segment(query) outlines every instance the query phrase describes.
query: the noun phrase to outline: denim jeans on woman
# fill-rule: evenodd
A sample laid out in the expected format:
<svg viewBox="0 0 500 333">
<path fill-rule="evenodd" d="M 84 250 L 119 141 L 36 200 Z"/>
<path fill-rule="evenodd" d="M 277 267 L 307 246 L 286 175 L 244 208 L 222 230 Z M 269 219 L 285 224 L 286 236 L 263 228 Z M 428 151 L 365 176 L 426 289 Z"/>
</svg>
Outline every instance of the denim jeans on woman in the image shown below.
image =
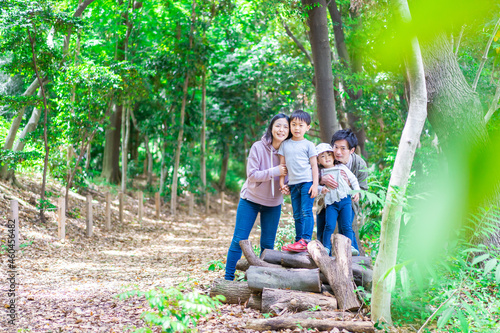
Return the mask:
<svg viewBox="0 0 500 333">
<path fill-rule="evenodd" d="M 236 262 L 241 258 L 242 252 L 239 241 L 248 239 L 251 231 L 256 220 L 258 213 L 260 213 L 261 235 L 260 240 L 261 253 L 265 249 L 273 249 L 281 212 L 281 205 L 270 207 L 255 203 L 245 199 L 240 198 L 237 210 L 235 228 L 232 241 L 227 254 L 225 280 L 234 280 L 235 275 Z"/>
<path fill-rule="evenodd" d="M 327 206 L 325 210 L 324 222 L 319 220 L 319 213 L 318 216 L 318 238 L 331 254 L 331 237 L 334 231 L 338 220 L 338 227 L 339 233 L 347 237 L 351 240 L 351 245 L 359 251 L 352 225 L 354 214 L 352 206 L 351 196 L 348 196 L 340 201 Z"/>
<path fill-rule="evenodd" d="M 312 182 L 305 182 L 292 185 L 289 185 L 291 197 L 291 201 L 293 210 L 293 215 L 295 222 L 296 235 L 295 240 L 296 242 L 302 239 L 309 241 L 311 240 L 314 227 L 314 219 L 312 210 L 314 201 L 314 198 L 310 198 L 309 190 L 312 186 Z"/>
</svg>

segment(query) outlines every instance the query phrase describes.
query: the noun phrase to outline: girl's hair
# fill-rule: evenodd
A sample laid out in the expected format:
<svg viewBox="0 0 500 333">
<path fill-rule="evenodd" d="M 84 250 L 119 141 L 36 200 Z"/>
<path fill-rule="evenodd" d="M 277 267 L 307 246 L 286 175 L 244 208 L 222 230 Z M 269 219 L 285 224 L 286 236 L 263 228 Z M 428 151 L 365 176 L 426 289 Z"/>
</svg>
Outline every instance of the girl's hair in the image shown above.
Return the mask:
<svg viewBox="0 0 500 333">
<path fill-rule="evenodd" d="M 270 122 L 266 131 L 264 135 L 266 141 L 270 144 L 272 144 L 273 137 L 272 134 L 272 129 L 275 122 L 276 121 L 279 119 L 284 118 L 286 119 L 289 124 L 290 120 L 288 116 L 282 113 L 278 113 L 280 114 L 275 115 Z M 287 138 L 288 140 L 291 136 L 292 135 L 290 131 Z"/>
</svg>

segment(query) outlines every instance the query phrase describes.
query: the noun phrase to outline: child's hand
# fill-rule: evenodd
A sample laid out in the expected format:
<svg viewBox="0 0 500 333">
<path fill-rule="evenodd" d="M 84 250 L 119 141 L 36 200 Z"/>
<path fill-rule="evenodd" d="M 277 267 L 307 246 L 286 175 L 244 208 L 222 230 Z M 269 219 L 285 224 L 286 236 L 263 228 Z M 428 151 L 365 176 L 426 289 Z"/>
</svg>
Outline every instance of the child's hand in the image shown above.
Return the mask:
<svg viewBox="0 0 500 333">
<path fill-rule="evenodd" d="M 280 176 L 284 176 L 288 173 L 287 172 L 286 164 L 280 164 L 279 167 L 280 172 Z"/>
<path fill-rule="evenodd" d="M 309 193 L 311 198 L 315 198 L 317 196 L 318 192 L 318 186 L 316 185 L 312 185 L 308 192 Z"/>
<path fill-rule="evenodd" d="M 283 185 L 285 186 L 280 187 L 280 192 L 285 195 L 289 195 L 290 193 L 290 189 L 288 185 Z"/>
<path fill-rule="evenodd" d="M 357 194 L 354 194 L 351 198 L 353 202 L 358 202 L 360 198 L 360 193 L 355 193 Z"/>
<path fill-rule="evenodd" d="M 323 194 L 325 194 L 329 192 L 330 190 L 328 187 L 324 186 L 321 192 Z"/>
</svg>

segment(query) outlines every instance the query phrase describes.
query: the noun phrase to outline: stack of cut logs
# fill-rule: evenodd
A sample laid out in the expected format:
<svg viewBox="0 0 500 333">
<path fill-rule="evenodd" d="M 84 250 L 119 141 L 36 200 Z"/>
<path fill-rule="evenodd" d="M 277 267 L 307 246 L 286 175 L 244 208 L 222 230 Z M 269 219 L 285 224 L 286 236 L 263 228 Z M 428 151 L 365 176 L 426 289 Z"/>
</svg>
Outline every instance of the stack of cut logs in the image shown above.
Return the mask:
<svg viewBox="0 0 500 333">
<path fill-rule="evenodd" d="M 363 286 L 365 290 L 370 290 L 372 281 L 371 258 L 351 255 L 351 241 L 343 235 L 335 234 L 332 238 L 333 258 L 318 240 L 308 243 L 307 252 L 298 253 L 284 252 L 265 249 L 259 259 L 254 253 L 249 240 L 243 240 L 239 243 L 245 257 L 239 261 L 236 268 L 246 272 L 246 282 L 239 282 L 217 279 L 211 288 L 210 296 L 224 295 L 228 304 L 244 304 L 248 307 L 256 309 L 264 313 L 272 313 L 279 316 L 273 318 L 250 320 L 245 328 L 262 331 L 269 330 L 294 329 L 299 321 L 301 328 L 316 328 L 321 331 L 336 329 L 357 332 L 373 332 L 374 328 L 372 322 L 360 320 L 356 313 L 362 305 L 355 290 L 357 285 Z"/>
</svg>

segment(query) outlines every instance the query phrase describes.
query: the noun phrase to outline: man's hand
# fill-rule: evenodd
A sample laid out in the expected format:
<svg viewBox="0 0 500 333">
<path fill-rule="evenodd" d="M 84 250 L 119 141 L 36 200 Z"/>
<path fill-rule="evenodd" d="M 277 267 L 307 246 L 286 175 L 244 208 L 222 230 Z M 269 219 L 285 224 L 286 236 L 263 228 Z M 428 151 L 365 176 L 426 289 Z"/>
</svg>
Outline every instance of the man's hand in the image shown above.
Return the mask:
<svg viewBox="0 0 500 333">
<path fill-rule="evenodd" d="M 345 170 L 340 170 L 340 173 L 341 175 L 348 184 L 351 185 L 348 178 L 346 173 Z"/>
<path fill-rule="evenodd" d="M 357 194 L 354 194 L 351 198 L 353 202 L 358 202 L 360 198 L 360 193 L 355 193 Z"/>
<path fill-rule="evenodd" d="M 327 186 L 332 189 L 336 189 L 338 187 L 338 183 L 336 182 L 334 177 L 331 175 L 326 175 L 322 177 L 322 183 L 323 183 Z"/>
<path fill-rule="evenodd" d="M 309 190 L 308 193 L 309 193 L 311 198 L 315 198 L 317 196 L 318 192 L 318 186 L 313 184 Z"/>
<path fill-rule="evenodd" d="M 280 187 L 280 189 L 279 189 L 281 193 L 285 195 L 289 195 L 290 193 L 290 189 L 288 185 L 283 185 L 285 186 Z"/>
</svg>

